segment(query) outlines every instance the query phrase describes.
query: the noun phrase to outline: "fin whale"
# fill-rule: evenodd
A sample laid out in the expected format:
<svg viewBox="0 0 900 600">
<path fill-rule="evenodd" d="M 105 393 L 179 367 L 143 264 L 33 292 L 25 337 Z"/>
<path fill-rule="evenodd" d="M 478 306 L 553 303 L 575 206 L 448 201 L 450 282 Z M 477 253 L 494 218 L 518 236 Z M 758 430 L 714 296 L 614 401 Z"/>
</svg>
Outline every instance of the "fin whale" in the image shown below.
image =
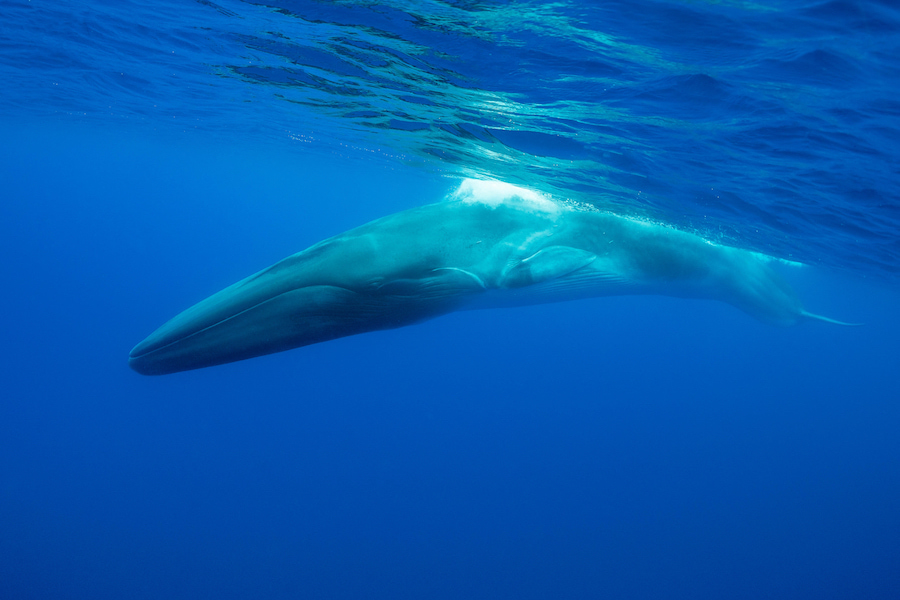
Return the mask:
<svg viewBox="0 0 900 600">
<path fill-rule="evenodd" d="M 621 294 L 654 294 L 724 301 L 769 324 L 788 326 L 808 318 L 843 324 L 805 311 L 791 288 L 760 254 L 712 243 L 695 235 L 666 226 L 559 204 L 533 192 L 505 184 L 467 180 L 448 200 L 387 216 L 321 242 L 236 283 L 178 314 L 137 345 L 130 353 L 129 365 L 140 374 L 155 375 L 213 366 L 365 332 L 405 326 L 457 310 L 512 306 Z"/>
</svg>

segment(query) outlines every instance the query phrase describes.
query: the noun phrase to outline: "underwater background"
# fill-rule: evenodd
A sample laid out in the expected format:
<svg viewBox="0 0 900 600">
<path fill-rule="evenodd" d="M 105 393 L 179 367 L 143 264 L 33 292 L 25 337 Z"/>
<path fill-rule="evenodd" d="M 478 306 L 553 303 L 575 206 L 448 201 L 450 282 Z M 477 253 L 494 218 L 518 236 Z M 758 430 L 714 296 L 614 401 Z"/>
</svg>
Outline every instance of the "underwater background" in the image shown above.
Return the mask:
<svg viewBox="0 0 900 600">
<path fill-rule="evenodd" d="M 892 0 L 848 1 L 407 2 L 3 0 L 0 4 L 0 353 L 0 598 L 900 598 L 900 78 L 900 6 Z M 671 224 L 714 241 L 805 264 L 782 269 L 810 311 L 863 327 L 810 323 L 784 329 L 764 325 L 726 304 L 651 296 L 615 297 L 513 309 L 456 313 L 409 328 L 372 333 L 213 368 L 151 379 L 128 370 L 128 351 L 164 321 L 203 297 L 326 237 L 387 214 L 442 199 L 466 177 L 496 179 L 614 212 Z"/>
</svg>

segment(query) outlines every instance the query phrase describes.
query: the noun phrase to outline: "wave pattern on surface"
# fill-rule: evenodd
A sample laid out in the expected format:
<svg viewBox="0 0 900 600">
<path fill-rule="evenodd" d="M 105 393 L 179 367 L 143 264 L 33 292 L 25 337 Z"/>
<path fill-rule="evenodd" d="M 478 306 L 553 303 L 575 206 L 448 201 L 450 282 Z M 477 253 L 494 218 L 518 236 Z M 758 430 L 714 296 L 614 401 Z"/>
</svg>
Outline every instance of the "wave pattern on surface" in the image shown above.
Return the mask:
<svg viewBox="0 0 900 600">
<path fill-rule="evenodd" d="M 900 12 L 889 3 L 835 1 L 817 2 L 489 2 L 441 1 L 319 2 L 304 0 L 157 2 L 148 5 L 131 1 L 41 4 L 15 0 L 4 4 L 0 40 L 0 75 L 17 91 L 0 98 L 6 113 L 38 115 L 58 114 L 102 121 L 132 120 L 156 128 L 194 129 L 228 136 L 306 142 L 298 146 L 416 164 L 456 177 L 494 178 L 621 212 L 660 219 L 720 241 L 807 263 L 818 263 L 895 280 L 900 272 L 900 197 L 898 193 L 900 122 Z"/>
</svg>

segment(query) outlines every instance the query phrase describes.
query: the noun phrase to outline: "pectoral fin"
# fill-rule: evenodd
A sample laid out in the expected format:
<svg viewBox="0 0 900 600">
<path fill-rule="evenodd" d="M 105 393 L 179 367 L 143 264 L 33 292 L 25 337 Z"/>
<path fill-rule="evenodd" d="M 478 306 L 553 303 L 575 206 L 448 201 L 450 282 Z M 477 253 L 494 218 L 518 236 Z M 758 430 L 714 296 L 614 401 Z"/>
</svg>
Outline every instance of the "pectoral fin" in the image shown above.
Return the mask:
<svg viewBox="0 0 900 600">
<path fill-rule="evenodd" d="M 536 284 L 566 275 L 584 267 L 593 262 L 598 257 L 593 253 L 575 248 L 563 246 L 549 246 L 530 256 L 510 266 L 502 275 L 499 282 L 501 288 L 516 288 Z"/>
</svg>

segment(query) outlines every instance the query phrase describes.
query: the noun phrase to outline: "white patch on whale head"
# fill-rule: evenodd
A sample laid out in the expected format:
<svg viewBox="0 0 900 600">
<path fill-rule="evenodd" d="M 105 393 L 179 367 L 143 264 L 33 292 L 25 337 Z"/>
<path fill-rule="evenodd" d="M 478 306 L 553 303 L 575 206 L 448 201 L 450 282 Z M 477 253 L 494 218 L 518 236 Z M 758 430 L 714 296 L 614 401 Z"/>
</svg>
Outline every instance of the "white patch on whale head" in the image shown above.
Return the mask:
<svg viewBox="0 0 900 600">
<path fill-rule="evenodd" d="M 513 205 L 519 208 L 550 215 L 555 215 L 563 211 L 564 207 L 552 200 L 549 196 L 530 190 L 499 181 L 465 179 L 455 191 L 449 196 L 449 200 L 475 204 L 473 203 L 483 204 L 494 208 L 504 205 Z"/>
</svg>

